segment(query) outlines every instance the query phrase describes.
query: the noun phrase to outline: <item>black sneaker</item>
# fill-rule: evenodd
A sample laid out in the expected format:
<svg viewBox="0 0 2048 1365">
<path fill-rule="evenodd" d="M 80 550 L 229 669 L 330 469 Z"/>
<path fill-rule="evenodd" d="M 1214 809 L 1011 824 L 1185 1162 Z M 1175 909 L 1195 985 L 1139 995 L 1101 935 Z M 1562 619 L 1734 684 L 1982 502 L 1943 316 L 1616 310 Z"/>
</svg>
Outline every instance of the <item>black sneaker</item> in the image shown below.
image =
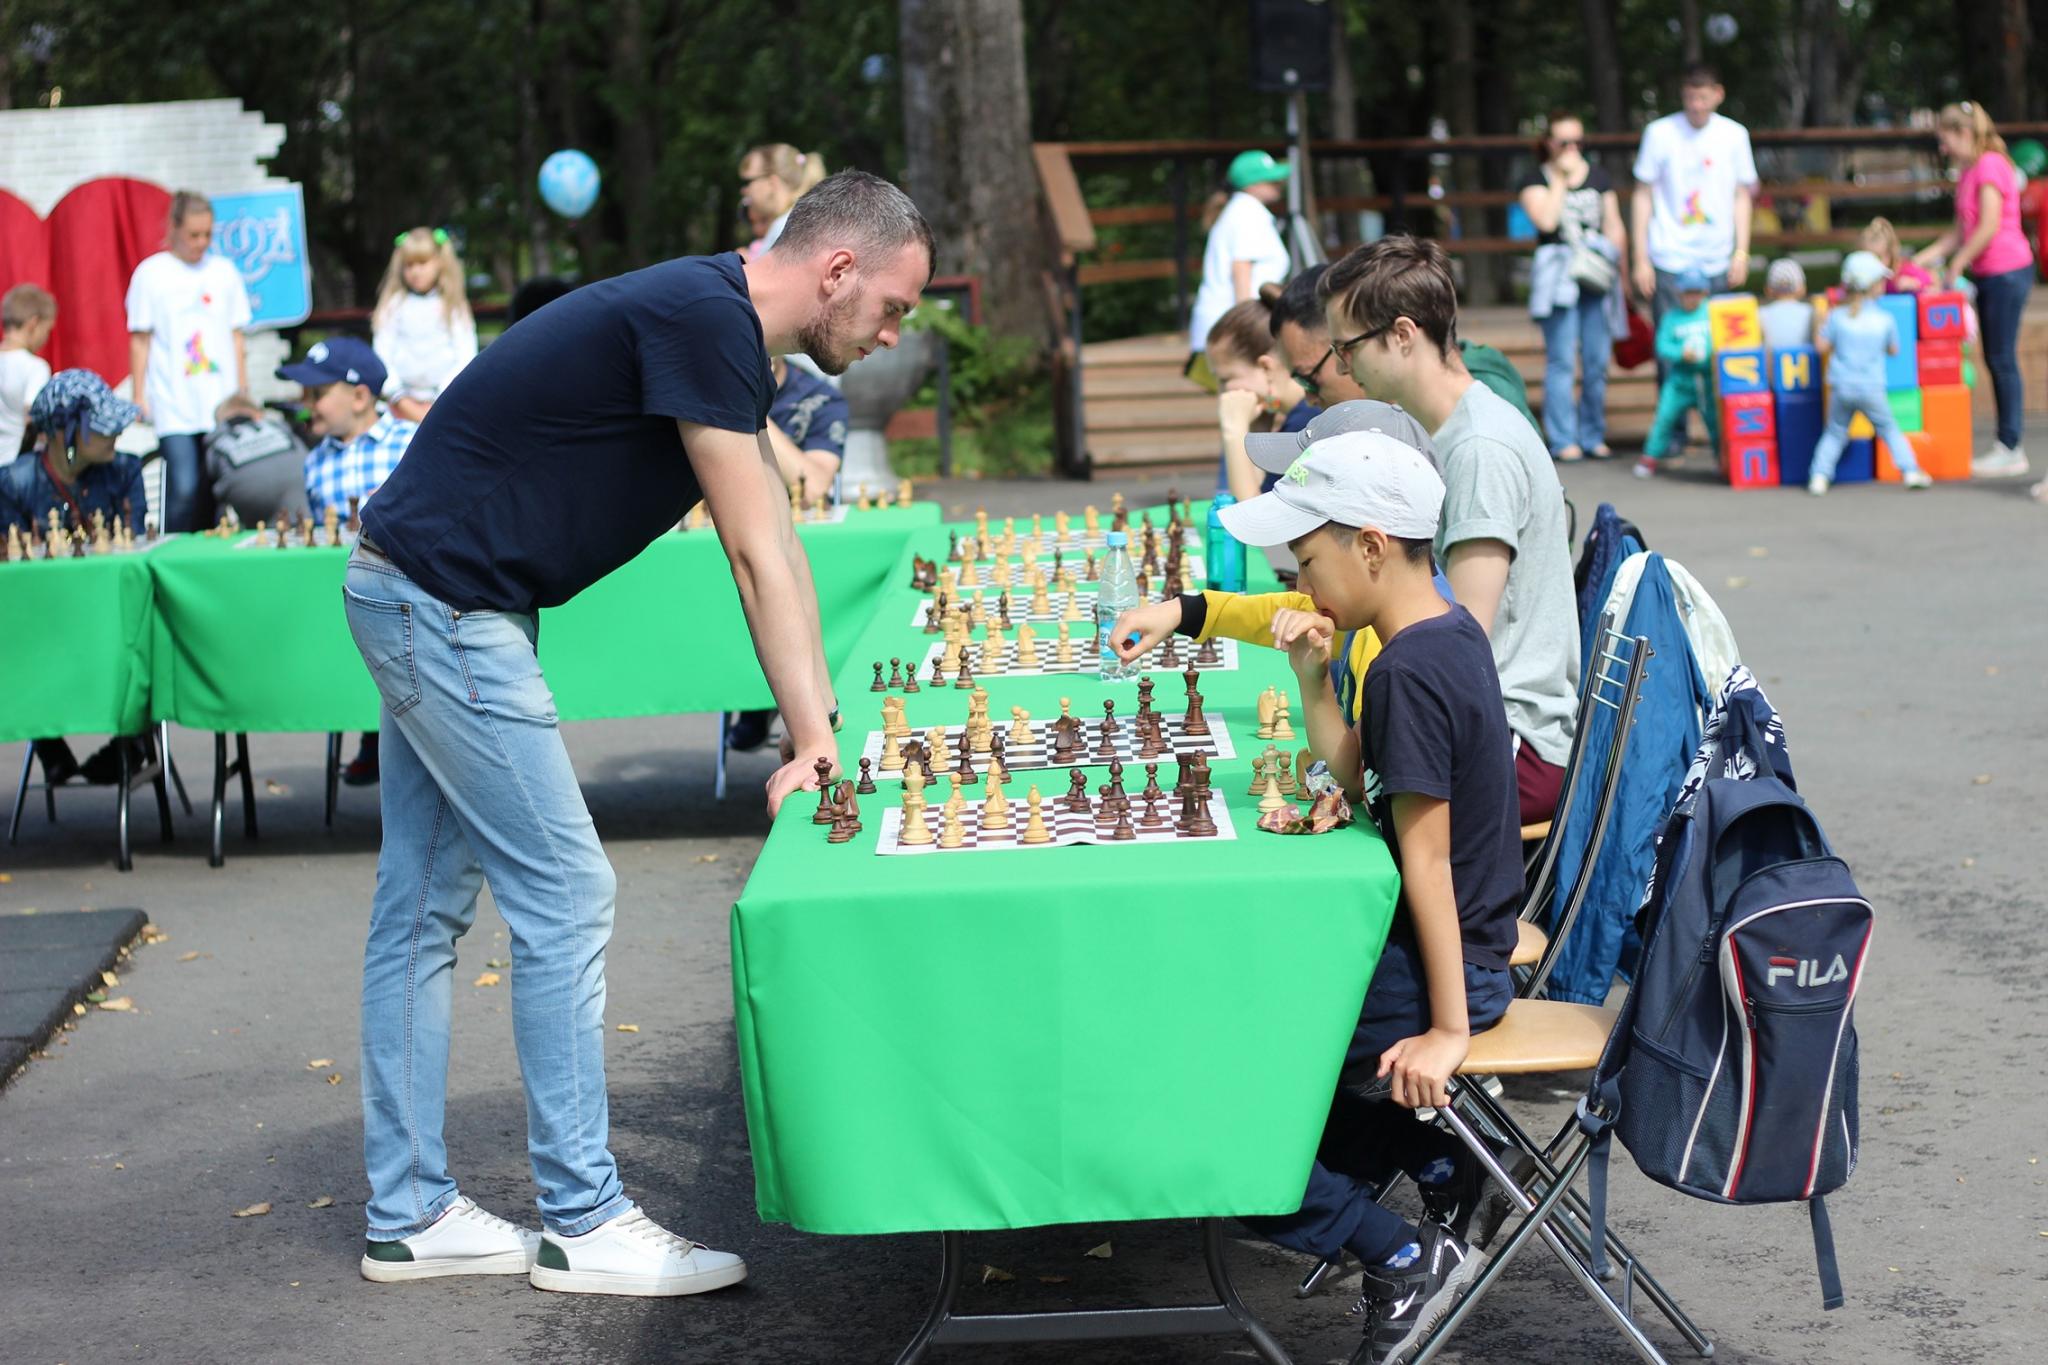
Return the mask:
<svg viewBox="0 0 2048 1365">
<path fill-rule="evenodd" d="M 1409 1266 L 1395 1267 L 1382 1264 L 1366 1267 L 1363 1280 L 1364 1292 L 1353 1311 L 1364 1313 L 1365 1359 L 1372 1365 L 1385 1365 L 1405 1359 L 1409 1351 L 1452 1310 L 1464 1289 L 1480 1272 L 1482 1261 L 1470 1248 L 1439 1224 L 1425 1221 L 1419 1234 L 1419 1252 Z"/>
<path fill-rule="evenodd" d="M 727 747 L 736 752 L 752 752 L 762 747 L 767 741 L 771 723 L 777 712 L 770 710 L 745 711 L 735 715 L 727 732 Z"/>
<path fill-rule="evenodd" d="M 1517 1206 L 1505 1190 L 1492 1180 L 1482 1163 L 1469 1152 L 1459 1152 L 1452 1180 L 1436 1186 L 1417 1186 L 1429 1218 L 1444 1225 L 1460 1240 L 1479 1248 L 1489 1246 L 1502 1223 Z M 1490 1143 L 1495 1159 L 1521 1187 L 1526 1188 L 1536 1169 L 1533 1159 L 1517 1149 Z"/>
<path fill-rule="evenodd" d="M 380 777 L 379 735 L 372 732 L 365 732 L 362 737 L 358 752 L 342 770 L 341 781 L 352 788 L 378 784 Z"/>
</svg>

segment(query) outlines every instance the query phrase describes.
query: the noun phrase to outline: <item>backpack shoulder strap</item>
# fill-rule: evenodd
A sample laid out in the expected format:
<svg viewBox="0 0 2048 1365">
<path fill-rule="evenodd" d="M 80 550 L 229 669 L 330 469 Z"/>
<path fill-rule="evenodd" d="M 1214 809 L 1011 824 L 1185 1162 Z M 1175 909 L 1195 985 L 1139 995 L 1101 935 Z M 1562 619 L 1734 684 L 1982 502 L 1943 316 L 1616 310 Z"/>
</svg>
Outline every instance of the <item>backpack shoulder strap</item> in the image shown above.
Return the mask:
<svg viewBox="0 0 2048 1365">
<path fill-rule="evenodd" d="M 1808 1201 L 1816 1253 L 1818 1274 L 1821 1281 L 1824 1310 L 1834 1310 L 1844 1305 L 1844 1297 L 1830 1221 L 1823 1198 L 1816 1196 Z"/>
</svg>

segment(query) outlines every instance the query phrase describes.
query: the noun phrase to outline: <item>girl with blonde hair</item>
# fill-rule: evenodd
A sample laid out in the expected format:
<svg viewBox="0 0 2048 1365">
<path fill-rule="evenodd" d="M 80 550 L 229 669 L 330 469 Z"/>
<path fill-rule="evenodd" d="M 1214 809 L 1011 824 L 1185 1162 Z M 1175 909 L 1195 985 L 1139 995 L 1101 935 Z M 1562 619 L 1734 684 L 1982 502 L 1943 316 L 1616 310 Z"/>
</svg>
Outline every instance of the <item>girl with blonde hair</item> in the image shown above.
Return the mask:
<svg viewBox="0 0 2048 1365">
<path fill-rule="evenodd" d="M 1992 378 L 1997 410 L 1997 441 L 1973 461 L 1974 477 L 2017 477 L 2030 468 L 2022 447 L 2023 390 L 2017 355 L 2018 332 L 2034 276 L 2033 251 L 2019 223 L 2019 174 L 1987 112 L 1978 104 L 1966 101 L 1944 107 L 1935 122 L 1941 151 L 1959 175 L 1955 192 L 1955 225 L 1913 258 L 1952 288 L 1966 276 L 1974 283 L 1984 360 Z M 2048 495 L 2048 480 L 2034 489 L 2037 499 Z"/>
<path fill-rule="evenodd" d="M 418 422 L 446 386 L 478 352 L 474 319 L 466 295 L 463 265 L 445 228 L 416 227 L 398 235 L 380 286 L 372 319 L 373 347 L 389 373 L 387 392 L 394 414 L 404 420 Z"/>
<path fill-rule="evenodd" d="M 738 165 L 743 188 L 743 199 L 750 216 L 761 215 L 769 220 L 756 251 L 768 251 L 780 236 L 790 211 L 797 200 L 826 177 L 824 157 L 816 152 L 803 152 L 788 143 L 759 145 L 747 151 Z"/>
</svg>

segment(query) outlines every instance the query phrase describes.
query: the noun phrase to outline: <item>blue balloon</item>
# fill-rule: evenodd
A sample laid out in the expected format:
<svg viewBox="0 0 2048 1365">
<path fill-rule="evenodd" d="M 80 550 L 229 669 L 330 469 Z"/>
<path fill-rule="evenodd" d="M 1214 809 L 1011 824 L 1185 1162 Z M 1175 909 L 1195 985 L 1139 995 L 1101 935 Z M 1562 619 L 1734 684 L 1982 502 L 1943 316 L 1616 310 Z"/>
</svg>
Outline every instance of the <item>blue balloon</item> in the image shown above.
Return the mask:
<svg viewBox="0 0 2048 1365">
<path fill-rule="evenodd" d="M 580 150 L 566 149 L 552 153 L 543 163 L 538 174 L 538 187 L 543 199 L 552 210 L 567 218 L 576 219 L 587 213 L 594 203 L 600 189 L 600 173 L 593 159 Z"/>
</svg>

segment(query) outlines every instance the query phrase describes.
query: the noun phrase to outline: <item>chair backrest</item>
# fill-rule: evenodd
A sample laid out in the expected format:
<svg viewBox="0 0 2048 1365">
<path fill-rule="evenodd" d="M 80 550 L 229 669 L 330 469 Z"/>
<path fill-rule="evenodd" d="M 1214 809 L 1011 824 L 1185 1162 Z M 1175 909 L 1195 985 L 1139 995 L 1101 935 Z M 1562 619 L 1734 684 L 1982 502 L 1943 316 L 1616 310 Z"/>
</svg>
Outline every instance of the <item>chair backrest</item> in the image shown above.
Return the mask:
<svg viewBox="0 0 2048 1365">
<path fill-rule="evenodd" d="M 1539 995 L 1569 935 L 1588 894 L 1614 808 L 1635 711 L 1650 661 L 1655 652 L 1648 638 L 1619 636 L 1603 626 L 1587 691 L 1593 704 L 1612 707 L 1617 713 L 1611 739 L 1597 763 L 1598 779 L 1585 854 L 1541 957 L 1516 991 L 1526 999 Z M 1553 830 L 1562 830 L 1570 808 L 1561 802 Z M 1610 669 L 1622 669 L 1618 677 Z M 1626 656 L 1616 650 L 1626 648 Z"/>
<path fill-rule="evenodd" d="M 1616 648 L 1632 648 L 1632 641 L 1615 634 L 1613 613 L 1607 612 L 1600 618 L 1593 655 L 1584 673 L 1573 736 L 1550 829 L 1531 856 L 1526 871 L 1527 892 L 1519 919 L 1533 920 L 1543 913 L 1554 893 L 1554 876 L 1566 816 L 1571 810 L 1581 770 L 1581 754 L 1585 737 L 1590 733 L 1596 704 L 1614 705 L 1619 699 L 1625 679 L 1626 660 L 1614 657 Z"/>
</svg>

